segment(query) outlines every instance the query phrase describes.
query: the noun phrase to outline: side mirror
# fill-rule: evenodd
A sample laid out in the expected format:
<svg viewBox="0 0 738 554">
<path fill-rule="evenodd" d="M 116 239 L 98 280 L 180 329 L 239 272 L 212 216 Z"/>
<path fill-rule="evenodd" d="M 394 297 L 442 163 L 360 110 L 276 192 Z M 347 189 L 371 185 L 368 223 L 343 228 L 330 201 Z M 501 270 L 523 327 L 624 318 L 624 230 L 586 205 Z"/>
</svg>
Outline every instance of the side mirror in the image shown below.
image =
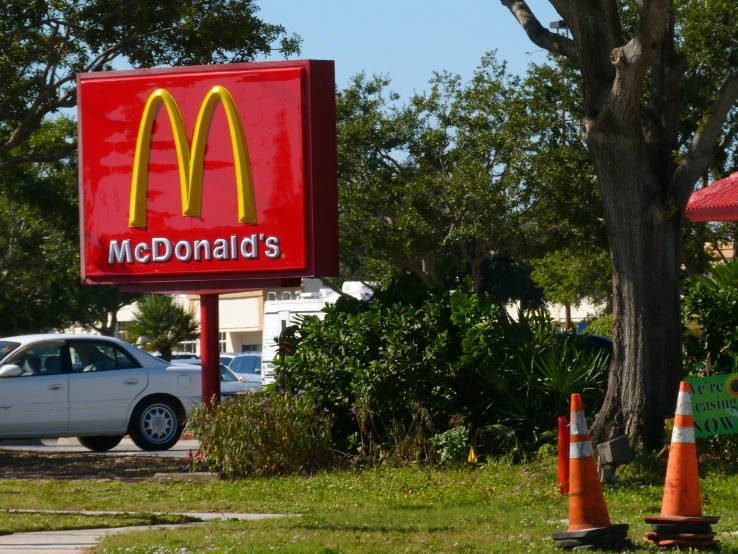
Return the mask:
<svg viewBox="0 0 738 554">
<path fill-rule="evenodd" d="M 17 365 L 13 364 L 3 365 L 0 369 L 0 378 L 7 377 L 14 377 L 22 375 L 22 369 Z"/>
<path fill-rule="evenodd" d="M 238 376 L 238 381 L 241 382 L 247 382 L 247 379 L 246 378 L 242 376 Z"/>
<path fill-rule="evenodd" d="M 255 374 L 261 374 L 261 368 L 255 368 L 254 371 Z"/>
</svg>

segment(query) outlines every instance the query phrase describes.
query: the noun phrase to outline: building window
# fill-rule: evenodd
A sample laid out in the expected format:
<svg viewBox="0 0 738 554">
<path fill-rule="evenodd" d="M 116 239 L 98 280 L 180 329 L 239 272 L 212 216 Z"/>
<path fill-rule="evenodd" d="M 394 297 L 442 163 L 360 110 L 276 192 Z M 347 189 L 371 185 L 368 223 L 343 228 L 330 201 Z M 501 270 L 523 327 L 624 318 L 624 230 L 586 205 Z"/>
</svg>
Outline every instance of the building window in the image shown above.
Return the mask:
<svg viewBox="0 0 738 554">
<path fill-rule="evenodd" d="M 220 332 L 219 335 L 219 352 L 226 352 L 226 333 L 224 332 Z"/>
<path fill-rule="evenodd" d="M 255 352 L 260 350 L 260 346 L 258 345 L 242 345 L 242 352 Z"/>
<path fill-rule="evenodd" d="M 196 353 L 196 345 L 197 347 L 196 341 L 192 340 L 193 341 L 185 341 L 179 344 L 177 348 L 180 352 L 187 352 Z"/>
</svg>

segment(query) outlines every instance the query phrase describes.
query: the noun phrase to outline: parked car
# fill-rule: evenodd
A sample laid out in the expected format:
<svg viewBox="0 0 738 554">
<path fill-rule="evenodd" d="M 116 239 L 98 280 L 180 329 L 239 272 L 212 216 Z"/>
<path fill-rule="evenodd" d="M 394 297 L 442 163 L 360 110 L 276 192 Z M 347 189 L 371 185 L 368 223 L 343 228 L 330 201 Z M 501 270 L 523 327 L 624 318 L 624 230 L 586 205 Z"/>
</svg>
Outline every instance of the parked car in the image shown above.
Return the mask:
<svg viewBox="0 0 738 554">
<path fill-rule="evenodd" d="M 229 368 L 233 373 L 237 375 L 240 379 L 248 384 L 250 390 L 258 390 L 263 389 L 261 373 L 261 365 L 262 361 L 261 352 L 246 352 L 235 355 L 231 361 Z"/>
<path fill-rule="evenodd" d="M 563 332 L 570 337 L 578 337 L 583 339 L 582 345 L 584 350 L 587 352 L 602 353 L 611 358 L 613 351 L 613 341 L 606 337 L 599 335 L 587 333 L 576 333 L 569 331 L 571 332 Z M 556 334 L 562 333 L 561 331 Z"/>
<path fill-rule="evenodd" d="M 600 351 L 611 357 L 613 353 L 613 341 L 606 337 L 600 335 L 590 334 L 586 334 L 586 343 L 585 348 L 589 351 Z"/>
<path fill-rule="evenodd" d="M 178 358 L 176 359 L 173 357 L 170 363 L 181 365 L 186 365 L 201 366 L 202 361 L 199 357 L 191 358 Z"/>
<path fill-rule="evenodd" d="M 248 392 L 253 390 L 249 382 L 239 377 L 223 364 L 220 364 L 220 373 L 221 395 L 223 397 L 229 397 Z"/>
<path fill-rule="evenodd" d="M 220 363 L 226 366 L 227 367 L 229 367 L 232 361 L 238 354 L 234 353 L 222 353 L 219 355 Z"/>
<path fill-rule="evenodd" d="M 82 445 L 96 451 L 104 451 L 115 447 L 127 432 L 138 447 L 146 450 L 165 450 L 171 448 L 180 438 L 185 419 L 201 400 L 201 376 L 199 367 L 168 363 L 120 340 L 100 336 L 47 334 L 0 338 L 0 439 L 78 437 Z"/>
</svg>

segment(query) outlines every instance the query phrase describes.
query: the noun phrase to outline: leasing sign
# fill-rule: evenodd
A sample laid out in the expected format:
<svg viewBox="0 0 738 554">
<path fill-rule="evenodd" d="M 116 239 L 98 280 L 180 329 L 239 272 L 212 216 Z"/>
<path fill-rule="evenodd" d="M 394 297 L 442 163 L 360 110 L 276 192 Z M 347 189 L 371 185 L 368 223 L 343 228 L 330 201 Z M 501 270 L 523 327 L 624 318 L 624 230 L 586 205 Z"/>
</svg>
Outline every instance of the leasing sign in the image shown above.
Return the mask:
<svg viewBox="0 0 738 554">
<path fill-rule="evenodd" d="M 202 283 L 219 283 L 218 290 L 243 288 L 243 280 L 292 278 L 336 274 L 338 266 L 335 101 L 333 62 L 291 61 L 82 74 L 78 76 L 78 101 L 82 280 L 92 284 L 127 284 L 184 283 L 179 289 L 202 288 Z"/>
<path fill-rule="evenodd" d="M 738 374 L 726 374 L 697 378 L 689 378 L 685 380 L 690 383 L 692 395 L 692 404 L 695 434 L 696 437 L 707 437 L 722 434 L 738 433 Z"/>
</svg>

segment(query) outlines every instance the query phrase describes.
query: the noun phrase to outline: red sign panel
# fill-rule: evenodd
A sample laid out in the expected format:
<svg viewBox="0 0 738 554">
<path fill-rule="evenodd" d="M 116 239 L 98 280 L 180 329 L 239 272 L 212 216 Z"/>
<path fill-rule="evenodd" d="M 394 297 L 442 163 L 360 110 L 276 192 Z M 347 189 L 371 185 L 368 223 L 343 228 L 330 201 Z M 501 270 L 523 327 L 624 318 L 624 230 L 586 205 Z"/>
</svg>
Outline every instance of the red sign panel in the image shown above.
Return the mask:
<svg viewBox="0 0 738 554">
<path fill-rule="evenodd" d="M 299 61 L 81 74 L 78 78 L 82 276 L 85 283 L 151 284 L 152 290 L 202 290 L 210 287 L 217 290 L 242 289 L 258 281 L 337 274 L 338 264 L 334 62 Z"/>
</svg>

